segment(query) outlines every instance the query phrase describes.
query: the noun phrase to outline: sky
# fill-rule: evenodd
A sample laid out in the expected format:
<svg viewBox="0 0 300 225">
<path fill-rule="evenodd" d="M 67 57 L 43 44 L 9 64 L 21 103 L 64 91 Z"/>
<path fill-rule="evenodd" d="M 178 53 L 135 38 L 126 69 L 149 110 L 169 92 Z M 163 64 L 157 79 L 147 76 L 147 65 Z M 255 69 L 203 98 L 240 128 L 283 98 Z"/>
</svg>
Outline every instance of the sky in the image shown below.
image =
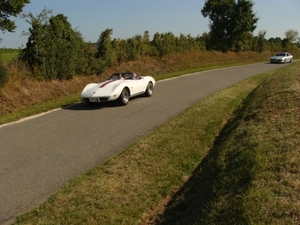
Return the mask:
<svg viewBox="0 0 300 225">
<path fill-rule="evenodd" d="M 62 14 L 66 16 L 72 27 L 81 33 L 85 42 L 97 42 L 101 33 L 108 28 L 113 30 L 112 38 L 126 39 L 139 35 L 143 35 L 145 31 L 149 31 L 151 40 L 156 32 L 161 33 L 172 32 L 176 37 L 181 34 L 188 35 L 195 37 L 209 31 L 209 22 L 208 18 L 204 18 L 201 13 L 205 0 L 33 0 L 22 9 L 24 13 L 30 12 L 36 17 L 44 8 L 52 10 L 53 15 Z M 253 33 L 256 37 L 259 31 L 266 31 L 266 38 L 276 37 L 285 38 L 284 33 L 289 29 L 296 30 L 300 34 L 300 0 L 251 0 L 254 2 L 253 11 L 259 19 L 256 28 Z M 27 32 L 30 26 L 25 20 L 18 17 L 11 17 L 16 23 L 17 28 L 14 33 L 6 32 L 0 34 L 1 41 L 0 48 L 24 48 L 27 42 L 28 36 L 22 36 L 22 31 Z"/>
</svg>

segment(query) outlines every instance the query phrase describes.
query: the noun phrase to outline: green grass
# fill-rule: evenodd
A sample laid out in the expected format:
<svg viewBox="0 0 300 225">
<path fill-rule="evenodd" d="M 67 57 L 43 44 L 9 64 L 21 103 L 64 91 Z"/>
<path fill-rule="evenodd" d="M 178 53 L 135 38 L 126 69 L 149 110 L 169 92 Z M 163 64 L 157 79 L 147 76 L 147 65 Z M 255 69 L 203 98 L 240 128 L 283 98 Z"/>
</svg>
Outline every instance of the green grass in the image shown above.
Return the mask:
<svg viewBox="0 0 300 225">
<path fill-rule="evenodd" d="M 6 53 L 2 55 L 2 58 L 4 62 L 8 62 L 11 61 L 18 56 L 18 53 Z"/>
<path fill-rule="evenodd" d="M 220 68 L 230 67 L 235 66 L 241 65 L 245 65 L 245 63 L 237 64 L 238 63 L 232 64 L 234 63 L 228 63 L 230 64 L 221 65 L 217 66 L 219 65 L 208 66 L 210 65 L 199 67 L 199 68 L 182 71 L 165 74 L 156 75 L 155 78 L 156 81 L 163 80 L 180 76 L 185 74 L 189 74 L 209 70 Z"/>
<path fill-rule="evenodd" d="M 300 167 L 298 163 L 300 159 L 299 149 L 300 131 L 299 98 L 300 94 L 299 83 L 299 64 L 287 68 L 281 69 L 255 90 L 251 94 L 244 102 L 243 106 L 225 126 L 211 151 L 216 153 L 210 157 L 211 161 L 205 168 L 213 167 L 216 173 L 211 177 L 212 197 L 205 203 L 205 207 L 200 224 L 299 224 L 300 219 L 299 184 Z"/>
<path fill-rule="evenodd" d="M 300 153 L 299 149 L 300 131 L 300 110 L 299 62 L 286 67 L 252 77 L 204 99 L 158 128 L 148 135 L 135 143 L 121 154 L 104 163 L 73 180 L 37 208 L 19 217 L 16 224 L 212 224 L 299 224 L 300 216 L 299 190 L 300 186 Z"/>
<path fill-rule="evenodd" d="M 4 63 L 5 62 L 9 62 L 11 61 L 18 56 L 19 52 L 20 51 L 16 49 L 6 50 L 0 49 L 0 56 Z"/>
</svg>

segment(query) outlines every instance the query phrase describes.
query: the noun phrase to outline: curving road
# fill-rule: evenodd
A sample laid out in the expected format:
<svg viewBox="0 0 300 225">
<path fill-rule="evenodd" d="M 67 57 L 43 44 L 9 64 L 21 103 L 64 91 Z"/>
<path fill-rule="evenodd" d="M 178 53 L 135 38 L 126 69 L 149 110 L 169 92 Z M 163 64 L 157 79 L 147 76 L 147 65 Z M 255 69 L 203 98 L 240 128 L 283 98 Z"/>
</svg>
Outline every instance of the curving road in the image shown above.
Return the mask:
<svg viewBox="0 0 300 225">
<path fill-rule="evenodd" d="M 201 72 L 163 81 L 157 82 L 152 98 L 143 97 L 132 99 L 127 106 L 121 107 L 111 104 L 91 108 L 82 103 L 77 104 L 28 119 L 0 127 L 0 224 L 8 224 L 14 221 L 16 216 L 37 206 L 73 178 L 102 163 L 111 157 L 121 152 L 138 139 L 203 98 L 209 95 L 255 74 L 281 67 L 286 65 L 262 63 Z"/>
</svg>

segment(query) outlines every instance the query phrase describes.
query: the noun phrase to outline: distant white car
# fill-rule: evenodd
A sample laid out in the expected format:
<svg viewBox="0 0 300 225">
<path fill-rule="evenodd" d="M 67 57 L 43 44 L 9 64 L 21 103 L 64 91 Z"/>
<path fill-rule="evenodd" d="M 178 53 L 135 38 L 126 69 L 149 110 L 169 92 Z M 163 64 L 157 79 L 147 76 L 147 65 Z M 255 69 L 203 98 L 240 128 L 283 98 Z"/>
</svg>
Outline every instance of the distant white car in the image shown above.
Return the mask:
<svg viewBox="0 0 300 225">
<path fill-rule="evenodd" d="M 84 102 L 88 104 L 98 103 L 102 102 L 115 101 L 119 102 L 120 105 L 127 105 L 130 98 L 135 96 L 142 95 L 149 97 L 152 96 L 154 87 L 155 85 L 155 81 L 153 77 L 149 76 L 138 76 L 132 72 L 120 72 L 114 73 L 105 81 L 100 83 L 91 83 L 85 86 L 81 94 L 81 97 Z"/>
<path fill-rule="evenodd" d="M 270 59 L 270 63 L 292 63 L 293 57 L 294 56 L 287 52 L 279 52 L 277 53 L 273 56 Z"/>
</svg>

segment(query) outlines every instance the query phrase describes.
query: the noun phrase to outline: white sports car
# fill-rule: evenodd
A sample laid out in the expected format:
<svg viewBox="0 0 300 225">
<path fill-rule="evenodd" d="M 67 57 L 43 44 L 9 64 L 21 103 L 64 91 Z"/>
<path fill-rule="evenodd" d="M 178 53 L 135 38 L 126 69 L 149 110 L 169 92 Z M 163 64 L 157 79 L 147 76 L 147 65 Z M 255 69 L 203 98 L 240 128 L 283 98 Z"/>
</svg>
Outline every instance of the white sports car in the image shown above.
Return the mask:
<svg viewBox="0 0 300 225">
<path fill-rule="evenodd" d="M 132 72 L 120 72 L 118 73 L 113 73 L 106 81 L 99 83 L 91 83 L 85 86 L 81 94 L 81 98 L 88 104 L 104 102 L 113 101 L 118 101 L 120 105 L 127 105 L 129 101 L 129 98 L 140 95 L 144 95 L 148 97 L 152 96 L 154 87 L 155 85 L 155 81 L 153 77 L 149 76 L 138 76 Z"/>
<path fill-rule="evenodd" d="M 277 53 L 273 56 L 270 58 L 270 63 L 288 63 L 286 62 L 292 63 L 293 57 L 290 53 L 286 52 L 279 52 Z"/>
</svg>

